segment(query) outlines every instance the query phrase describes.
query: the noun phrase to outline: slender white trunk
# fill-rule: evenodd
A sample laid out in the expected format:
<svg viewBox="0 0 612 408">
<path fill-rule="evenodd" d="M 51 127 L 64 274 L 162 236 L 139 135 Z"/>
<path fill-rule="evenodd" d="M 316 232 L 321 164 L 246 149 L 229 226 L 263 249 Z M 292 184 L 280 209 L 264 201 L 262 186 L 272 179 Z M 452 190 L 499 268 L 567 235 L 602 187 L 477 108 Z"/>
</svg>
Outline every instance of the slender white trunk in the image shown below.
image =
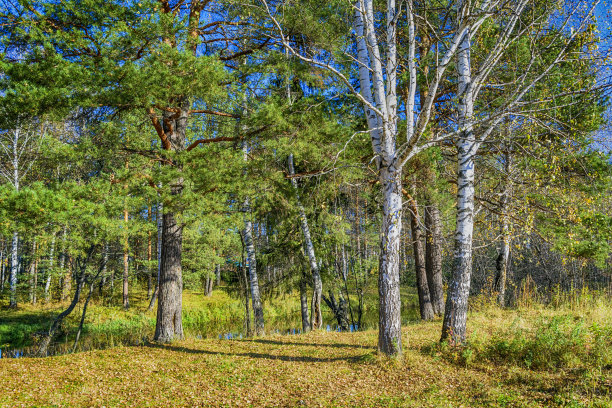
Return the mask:
<svg viewBox="0 0 612 408">
<path fill-rule="evenodd" d="M 458 164 L 457 177 L 457 217 L 454 247 L 454 255 L 451 280 L 448 289 L 442 333 L 442 340 L 448 339 L 452 344 L 460 344 L 464 342 L 466 337 L 466 325 L 472 265 L 472 241 L 474 222 L 474 159 L 478 146 L 475 140 L 472 126 L 473 106 L 471 83 L 470 51 L 471 43 L 470 32 L 467 30 L 461 42 L 457 59 L 458 81 L 458 126 L 462 129 L 457 145 L 458 150 L 457 157 Z"/>
<path fill-rule="evenodd" d="M 53 272 L 54 260 L 54 255 L 56 239 L 56 234 L 54 231 L 52 238 L 50 250 L 48 267 L 47 274 L 47 278 L 45 284 L 44 292 L 45 302 L 49 302 L 50 298 L 50 290 Z"/>
<path fill-rule="evenodd" d="M 297 195 L 297 207 L 300 215 L 301 227 L 304 239 L 304 249 L 309 261 L 310 266 L 313 279 L 313 295 L 311 305 L 311 323 L 312 329 L 317 329 L 321 328 L 323 323 L 322 318 L 321 304 L 322 294 L 322 282 L 320 274 L 320 269 L 317 260 L 305 210 L 300 201 L 299 195 Z M 288 160 L 289 174 L 293 176 L 295 172 L 293 161 L 293 155 L 290 153 Z M 292 185 L 297 194 L 298 190 L 297 181 L 295 178 L 291 178 Z"/>
<path fill-rule="evenodd" d="M 255 335 L 260 336 L 265 334 L 263 308 L 260 294 L 257 271 L 257 266 L 255 249 L 253 235 L 253 229 L 252 222 L 250 218 L 250 205 L 249 198 L 246 196 L 244 203 L 244 237 L 246 252 L 246 264 L 248 272 L 248 283 L 250 288 L 255 324 Z M 247 161 L 248 146 L 245 141 L 243 147 L 244 161 Z"/>
<path fill-rule="evenodd" d="M 10 285 L 10 294 L 9 307 L 13 308 L 17 308 L 17 277 L 19 264 L 18 261 L 18 245 L 19 239 L 17 231 L 14 231 L 12 239 L 11 258 Z M 13 185 L 16 191 L 19 191 L 20 184 L 19 171 L 19 157 L 17 145 L 20 133 L 17 128 L 14 132 L 13 144 L 12 148 L 13 152 L 13 156 L 12 160 L 13 164 Z"/>
<path fill-rule="evenodd" d="M 4 261 L 4 244 L 3 242 L 0 252 L 0 291 L 4 291 L 4 283 L 5 277 L 4 272 L 5 274 Z"/>
<path fill-rule="evenodd" d="M 18 262 L 18 245 L 19 239 L 17 231 L 15 231 L 12 236 L 11 257 L 11 267 L 9 280 L 10 284 L 10 300 L 9 307 L 13 308 L 17 307 L 17 276 L 19 263 Z"/>
</svg>

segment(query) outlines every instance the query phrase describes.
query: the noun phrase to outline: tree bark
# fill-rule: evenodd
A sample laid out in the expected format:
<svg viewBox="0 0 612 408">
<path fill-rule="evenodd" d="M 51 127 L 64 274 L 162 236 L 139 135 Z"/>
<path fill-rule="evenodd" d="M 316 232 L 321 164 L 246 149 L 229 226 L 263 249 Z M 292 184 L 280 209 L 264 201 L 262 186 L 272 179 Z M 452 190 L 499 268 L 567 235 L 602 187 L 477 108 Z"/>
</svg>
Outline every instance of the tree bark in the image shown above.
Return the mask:
<svg viewBox="0 0 612 408">
<path fill-rule="evenodd" d="M 304 249 L 309 261 L 311 271 L 313 279 L 313 295 L 311 305 L 311 328 L 315 330 L 321 328 L 323 323 L 322 318 L 321 304 L 322 296 L 322 283 L 319 266 L 317 261 L 315 252 L 304 207 L 302 205 L 299 198 L 297 182 L 296 178 L 291 178 L 291 182 L 297 195 L 297 205 L 300 216 L 301 226 L 304 239 Z M 293 161 L 293 154 L 290 154 L 288 160 L 289 174 L 294 176 L 295 172 Z"/>
<path fill-rule="evenodd" d="M 426 254 L 425 258 L 427 279 L 434 313 L 440 316 L 444 311 L 443 283 L 442 274 L 442 247 L 441 242 L 442 238 L 440 212 L 434 203 L 429 202 L 425 209 L 426 246 L 425 250 Z"/>
<path fill-rule="evenodd" d="M 311 329 L 310 319 L 309 314 L 308 305 L 307 284 L 306 277 L 302 276 L 300 280 L 300 299 L 301 311 L 302 329 L 304 333 L 309 332 Z"/>
<path fill-rule="evenodd" d="M 55 318 L 46 335 L 39 346 L 37 353 L 38 356 L 43 357 L 47 356 L 48 348 L 51 342 L 62 322 L 64 318 L 70 314 L 78 303 L 80 299 L 82 288 L 85 281 L 85 271 L 88 263 L 94 251 L 94 247 L 90 247 L 86 260 L 80 262 L 77 260 L 78 265 L 77 270 L 78 275 L 77 278 L 77 286 L 71 302 L 69 306 Z"/>
<path fill-rule="evenodd" d="M 2 241 L 2 246 L 0 252 L 0 291 L 4 291 L 5 270 L 4 253 L 5 246 L 4 245 L 4 241 Z"/>
<path fill-rule="evenodd" d="M 402 353 L 400 283 L 399 264 L 400 242 L 402 223 L 402 203 L 401 170 L 394 167 L 394 165 L 384 160 L 380 172 L 380 180 L 383 195 L 382 206 L 382 222 L 378 285 L 379 295 L 379 330 L 378 347 L 380 351 L 388 355 L 398 355 Z"/>
<path fill-rule="evenodd" d="M 151 299 L 153 288 L 153 281 L 152 283 L 153 278 L 152 274 L 153 274 L 151 267 L 152 255 L 152 232 L 149 230 L 147 234 L 147 299 Z M 147 208 L 147 221 L 150 223 L 152 219 L 152 210 L 150 204 Z"/>
<path fill-rule="evenodd" d="M 164 204 L 161 253 L 161 267 L 159 279 L 158 302 L 156 327 L 154 339 L 160 342 L 169 342 L 175 339 L 183 339 L 182 314 L 182 244 L 183 228 L 181 224 L 177 222 L 175 212 L 172 206 L 174 203 Z M 181 108 L 179 114 L 164 113 L 164 125 L 166 133 L 169 137 L 172 149 L 178 152 L 184 150 L 186 135 L 186 130 L 188 111 L 188 100 L 183 100 L 180 104 Z M 179 175 L 172 183 L 170 187 L 172 199 L 176 200 L 181 195 L 183 188 L 183 178 Z M 175 162 L 175 168 L 181 170 L 181 164 Z"/>
<path fill-rule="evenodd" d="M 420 313 L 422 320 L 432 320 L 434 316 L 433 307 L 431 301 L 427 279 L 425 265 L 425 258 L 422 239 L 422 234 L 419 217 L 418 207 L 415 198 L 410 196 L 409 201 L 412 238 L 412 242 L 415 264 L 416 279 Z"/>
<path fill-rule="evenodd" d="M 253 226 L 250 218 L 251 212 L 249 197 L 245 197 L 243 212 L 244 226 L 244 243 L 246 251 L 246 266 L 248 273 L 248 282 L 251 294 L 252 305 L 254 314 L 255 332 L 255 336 L 261 336 L 265 334 L 263 306 L 262 305 L 259 287 L 257 265 L 254 241 L 253 236 Z M 248 158 L 248 146 L 246 142 L 243 142 L 243 156 L 245 163 Z"/>
<path fill-rule="evenodd" d="M 47 272 L 47 278 L 45 284 L 44 292 L 45 302 L 49 302 L 50 298 L 50 289 L 52 280 L 54 261 L 54 255 L 56 239 L 56 234 L 54 231 L 52 238 L 50 250 L 48 267 Z"/>
<path fill-rule="evenodd" d="M 66 271 L 64 277 L 62 292 L 62 301 L 67 300 L 70 294 L 72 287 L 73 269 L 72 260 L 72 256 L 68 254 L 67 259 L 67 264 Z"/>
<path fill-rule="evenodd" d="M 129 245 L 129 240 L 128 225 L 129 215 L 127 207 L 124 208 L 123 217 L 125 231 L 124 231 L 123 254 L 123 275 L 122 298 L 123 309 L 128 309 L 129 307 Z"/>
<path fill-rule="evenodd" d="M 10 285 L 10 293 L 9 308 L 17 308 L 17 283 L 18 261 L 18 246 L 19 240 L 18 233 L 15 231 L 12 238 L 11 255 L 11 266 L 9 279 Z"/>
<path fill-rule="evenodd" d="M 37 302 L 37 296 L 38 274 L 38 267 L 37 248 L 37 244 L 35 239 L 32 245 L 32 252 L 30 266 L 30 301 L 34 306 Z"/>
<path fill-rule="evenodd" d="M 457 157 L 458 164 L 457 179 L 457 219 L 455 235 L 452 275 L 448 290 L 441 339 L 447 340 L 454 345 L 462 344 L 466 338 L 466 328 L 472 264 L 472 239 L 474 223 L 474 157 L 477 150 L 477 145 L 472 127 L 473 103 L 471 84 L 470 49 L 471 45 L 470 33 L 468 29 L 461 42 L 457 57 L 458 85 L 458 125 L 462 128 L 457 145 L 458 150 Z"/>
<path fill-rule="evenodd" d="M 158 296 L 159 290 L 159 286 L 161 270 L 161 258 L 162 246 L 163 224 L 163 203 L 158 203 L 156 210 L 157 230 L 156 242 L 157 270 L 157 277 L 155 287 L 147 310 L 151 311 L 154 307 Z"/>
<path fill-rule="evenodd" d="M 506 285 L 508 273 L 511 244 L 510 227 L 509 208 L 509 204 L 511 192 L 510 176 L 511 172 L 511 155 L 508 153 L 504 153 L 505 184 L 501 199 L 501 233 L 502 235 L 501 250 L 496 263 L 497 272 L 495 282 L 495 289 L 497 293 L 497 300 L 499 305 L 503 307 L 506 305 Z"/>
</svg>

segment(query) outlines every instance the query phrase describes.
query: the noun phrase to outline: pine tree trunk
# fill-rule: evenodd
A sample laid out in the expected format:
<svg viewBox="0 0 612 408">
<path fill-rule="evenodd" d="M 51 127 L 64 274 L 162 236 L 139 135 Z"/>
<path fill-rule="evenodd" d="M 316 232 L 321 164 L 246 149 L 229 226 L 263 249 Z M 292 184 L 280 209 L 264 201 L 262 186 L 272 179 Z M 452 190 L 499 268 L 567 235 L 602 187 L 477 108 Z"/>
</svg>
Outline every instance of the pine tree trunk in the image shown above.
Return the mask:
<svg viewBox="0 0 612 408">
<path fill-rule="evenodd" d="M 402 225 L 402 203 L 401 170 L 395 168 L 392 164 L 384 162 L 380 170 L 380 181 L 382 188 L 382 222 L 378 285 L 379 293 L 379 328 L 378 349 L 388 355 L 399 355 L 402 351 L 401 326 L 401 312 L 399 262 L 401 229 Z"/>
<path fill-rule="evenodd" d="M 317 261 L 315 252 L 304 207 L 301 205 L 298 194 L 297 200 L 297 204 L 300 216 L 301 226 L 304 239 L 304 249 L 309 260 L 313 281 L 313 295 L 311 305 L 311 328 L 314 330 L 321 328 L 323 324 L 322 317 L 321 303 L 322 297 L 322 283 L 319 266 Z M 293 156 L 291 153 L 288 160 L 289 174 L 294 176 L 295 172 L 293 162 Z M 297 194 L 298 188 L 296 178 L 291 178 L 292 185 Z"/>
<path fill-rule="evenodd" d="M 161 262 L 161 271 L 159 284 L 157 318 L 155 334 L 154 339 L 159 342 L 169 342 L 175 339 L 183 339 L 182 316 L 182 268 L 181 264 L 182 250 L 182 226 L 178 224 L 173 213 L 171 213 L 166 209 L 163 216 L 163 224 Z"/>
<path fill-rule="evenodd" d="M 473 103 L 471 89 L 470 46 L 470 35 L 468 30 L 462 40 L 457 58 L 458 84 L 458 123 L 463 130 L 459 136 L 457 159 L 458 163 L 457 186 L 457 219 L 455 235 L 453 267 L 451 280 L 449 284 L 441 340 L 448 340 L 452 345 L 462 344 L 466 338 L 466 328 L 472 264 L 472 239 L 474 223 L 474 158 L 477 148 L 471 123 L 473 114 Z"/>
<path fill-rule="evenodd" d="M 17 283 L 18 261 L 18 246 L 19 240 L 18 233 L 15 231 L 12 238 L 11 255 L 11 266 L 9 279 L 10 285 L 10 293 L 9 308 L 17 308 Z"/>
<path fill-rule="evenodd" d="M 425 208 L 426 247 L 426 259 L 425 257 L 427 278 L 434 314 L 441 315 L 444 311 L 443 283 L 442 274 L 442 240 L 440 210 L 431 202 Z"/>
<path fill-rule="evenodd" d="M 221 281 L 220 264 L 216 264 L 215 267 L 215 268 L 216 286 L 220 286 Z"/>
<path fill-rule="evenodd" d="M 427 279 L 425 265 L 425 258 L 422 240 L 422 235 L 417 204 L 413 197 L 410 197 L 409 202 L 411 212 L 410 217 L 411 223 L 412 241 L 415 264 L 416 279 L 420 313 L 422 320 L 432 320 L 434 316 L 433 307 L 431 301 Z"/>
<path fill-rule="evenodd" d="M 156 327 L 154 339 L 160 342 L 166 342 L 183 338 L 182 315 L 182 239 L 183 234 L 182 225 L 178 223 L 172 206 L 164 204 L 162 236 L 161 267 L 158 285 L 158 303 Z M 183 150 L 185 145 L 188 110 L 188 100 L 180 101 L 181 108 L 179 114 L 164 112 L 164 129 L 170 140 L 171 148 L 175 151 L 179 152 Z M 179 176 L 171 183 L 171 196 L 176 201 L 183 191 L 183 178 Z M 175 169 L 181 171 L 181 163 L 175 163 Z"/>
</svg>

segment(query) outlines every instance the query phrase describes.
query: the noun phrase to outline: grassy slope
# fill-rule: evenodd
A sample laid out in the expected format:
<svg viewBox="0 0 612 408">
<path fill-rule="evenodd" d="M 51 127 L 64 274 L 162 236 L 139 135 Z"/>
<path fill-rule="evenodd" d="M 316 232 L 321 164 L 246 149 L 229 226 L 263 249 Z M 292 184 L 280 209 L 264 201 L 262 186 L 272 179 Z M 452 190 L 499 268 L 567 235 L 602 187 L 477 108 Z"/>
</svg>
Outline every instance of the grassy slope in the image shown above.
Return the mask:
<svg viewBox="0 0 612 408">
<path fill-rule="evenodd" d="M 0 406 L 331 406 L 498 407 L 591 406 L 612 407 L 612 374 L 609 363 L 597 369 L 586 369 L 578 362 L 568 367 L 539 370 L 528 369 L 524 365 L 506 362 L 496 363 L 476 357 L 468 364 L 448 353 L 427 351 L 439 336 L 440 321 L 409 325 L 404 330 L 406 348 L 403 360 L 388 360 L 378 356 L 375 349 L 376 332 L 346 333 L 317 332 L 299 336 L 270 336 L 255 340 L 234 341 L 189 339 L 166 346 L 121 347 L 42 359 L 0 359 Z M 495 334 L 511 330 L 530 330 L 543 316 L 568 315 L 587 324 L 610 325 L 612 317 L 611 309 L 594 307 L 581 312 L 540 308 L 509 311 L 494 309 L 472 313 L 470 323 L 472 338 L 484 343 Z"/>
</svg>

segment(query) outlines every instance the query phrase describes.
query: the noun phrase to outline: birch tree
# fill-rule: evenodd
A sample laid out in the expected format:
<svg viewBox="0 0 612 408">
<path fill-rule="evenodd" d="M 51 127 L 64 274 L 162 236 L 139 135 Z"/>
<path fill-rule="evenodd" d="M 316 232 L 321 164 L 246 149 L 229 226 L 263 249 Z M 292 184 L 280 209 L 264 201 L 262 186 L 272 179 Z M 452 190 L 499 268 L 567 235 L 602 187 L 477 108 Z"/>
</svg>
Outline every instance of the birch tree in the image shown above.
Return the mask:
<svg viewBox="0 0 612 408">
<path fill-rule="evenodd" d="M 28 123 L 24 121 L 18 121 L 15 127 L 0 133 L 0 176 L 18 193 L 23 186 L 35 160 L 35 153 L 39 147 L 40 140 L 43 133 L 43 128 L 34 122 Z M 9 307 L 13 308 L 17 308 L 17 291 L 19 260 L 19 233 L 16 227 L 12 234 L 10 254 L 11 264 L 9 275 L 10 294 Z"/>
</svg>

